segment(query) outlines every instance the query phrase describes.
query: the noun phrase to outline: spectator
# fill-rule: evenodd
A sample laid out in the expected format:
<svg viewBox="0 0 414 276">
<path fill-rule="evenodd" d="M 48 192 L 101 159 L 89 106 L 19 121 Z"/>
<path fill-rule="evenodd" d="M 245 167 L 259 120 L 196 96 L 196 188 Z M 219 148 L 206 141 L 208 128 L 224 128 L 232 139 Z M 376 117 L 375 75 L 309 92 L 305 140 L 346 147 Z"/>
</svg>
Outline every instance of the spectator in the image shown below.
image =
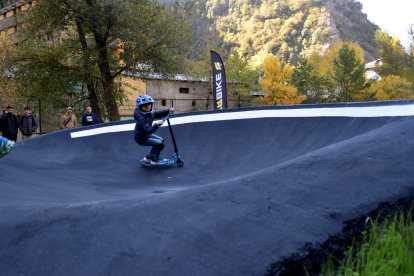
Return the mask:
<svg viewBox="0 0 414 276">
<path fill-rule="evenodd" d="M 72 107 L 68 107 L 66 113 L 63 115 L 62 116 L 60 122 L 60 128 L 63 129 L 68 129 L 73 128 L 77 126 L 77 119 L 75 115 L 73 113 L 72 115 L 73 109 Z"/>
<path fill-rule="evenodd" d="M 6 111 L 7 110 L 3 110 L 3 112 L 1 116 L 0 114 L 0 132 L 2 136 L 3 128 L 3 119 L 2 121 L 1 117 L 4 113 L 5 115 Z"/>
<path fill-rule="evenodd" d="M 90 107 L 86 107 L 85 111 L 82 117 L 82 126 L 87 126 L 97 124 L 99 123 L 99 121 L 95 113 L 92 112 L 92 108 Z"/>
<path fill-rule="evenodd" d="M 0 117 L 0 131 L 1 135 L 3 131 L 3 121 L 1 119 L 1 114 Z M 7 113 L 7 111 L 5 108 L 2 113 L 3 114 Z"/>
<path fill-rule="evenodd" d="M 31 110 L 29 106 L 25 106 L 23 112 L 24 110 L 24 114 L 19 118 L 19 127 L 22 134 L 22 140 L 26 140 L 35 135 L 38 125 L 36 118 L 31 114 Z"/>
<path fill-rule="evenodd" d="M 7 111 L 8 112 L 2 114 L 0 118 L 2 128 L 2 132 L 3 136 L 9 140 L 13 141 L 17 141 L 17 138 L 19 127 L 18 117 L 14 114 L 13 115 L 14 109 L 12 106 L 8 105 L 6 109 Z"/>
</svg>

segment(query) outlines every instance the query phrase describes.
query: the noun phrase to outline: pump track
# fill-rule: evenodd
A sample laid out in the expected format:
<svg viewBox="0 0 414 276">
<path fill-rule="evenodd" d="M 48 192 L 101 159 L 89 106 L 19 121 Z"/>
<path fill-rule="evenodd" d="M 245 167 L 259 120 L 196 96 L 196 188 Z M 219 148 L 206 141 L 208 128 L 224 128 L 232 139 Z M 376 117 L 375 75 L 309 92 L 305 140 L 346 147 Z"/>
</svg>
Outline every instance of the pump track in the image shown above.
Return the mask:
<svg viewBox="0 0 414 276">
<path fill-rule="evenodd" d="M 0 275 L 267 275 L 272 265 L 292 256 L 304 254 L 309 245 L 315 248 L 341 232 L 345 222 L 366 215 L 385 203 L 392 203 L 414 194 L 414 101 L 393 101 L 388 102 L 260 107 L 176 114 L 170 119 L 180 153 L 185 163 L 183 167 L 152 169 L 140 167 L 139 161 L 150 149 L 136 145 L 133 139 L 134 120 L 124 121 L 55 132 L 18 143 L 12 151 L 0 160 Z M 167 126 L 156 132 L 166 140 L 164 158 L 174 152 Z"/>
</svg>

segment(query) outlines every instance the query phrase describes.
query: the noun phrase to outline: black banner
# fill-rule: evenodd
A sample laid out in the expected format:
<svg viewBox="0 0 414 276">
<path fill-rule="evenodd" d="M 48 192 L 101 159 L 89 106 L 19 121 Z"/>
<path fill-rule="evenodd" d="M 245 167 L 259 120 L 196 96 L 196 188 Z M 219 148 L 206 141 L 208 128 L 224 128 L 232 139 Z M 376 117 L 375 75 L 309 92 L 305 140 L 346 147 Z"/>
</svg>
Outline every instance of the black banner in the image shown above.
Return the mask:
<svg viewBox="0 0 414 276">
<path fill-rule="evenodd" d="M 227 108 L 227 95 L 226 78 L 224 65 L 220 56 L 214 51 L 210 51 L 213 73 L 213 83 L 214 105 L 214 109 L 223 109 Z"/>
</svg>

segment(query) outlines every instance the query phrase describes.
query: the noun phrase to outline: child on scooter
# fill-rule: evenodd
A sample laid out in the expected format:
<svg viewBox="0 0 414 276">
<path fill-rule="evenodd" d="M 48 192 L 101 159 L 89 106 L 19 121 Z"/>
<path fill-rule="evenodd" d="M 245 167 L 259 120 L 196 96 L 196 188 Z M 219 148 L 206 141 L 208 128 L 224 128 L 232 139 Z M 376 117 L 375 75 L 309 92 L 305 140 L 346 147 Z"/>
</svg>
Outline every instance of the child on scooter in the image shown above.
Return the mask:
<svg viewBox="0 0 414 276">
<path fill-rule="evenodd" d="M 158 121 L 157 123 L 153 124 L 154 119 L 164 118 L 168 116 L 171 112 L 175 112 L 173 107 L 169 109 L 155 111 L 153 108 L 154 101 L 152 97 L 147 95 L 143 95 L 136 98 L 136 107 L 134 113 L 134 117 L 136 121 L 136 125 L 134 131 L 134 139 L 139 145 L 144 146 L 152 146 L 150 153 L 145 157 L 143 161 L 150 163 L 154 165 L 159 164 L 159 159 L 160 153 L 164 147 L 164 139 L 152 133 L 157 131 L 159 127 L 163 125 L 164 121 Z"/>
</svg>

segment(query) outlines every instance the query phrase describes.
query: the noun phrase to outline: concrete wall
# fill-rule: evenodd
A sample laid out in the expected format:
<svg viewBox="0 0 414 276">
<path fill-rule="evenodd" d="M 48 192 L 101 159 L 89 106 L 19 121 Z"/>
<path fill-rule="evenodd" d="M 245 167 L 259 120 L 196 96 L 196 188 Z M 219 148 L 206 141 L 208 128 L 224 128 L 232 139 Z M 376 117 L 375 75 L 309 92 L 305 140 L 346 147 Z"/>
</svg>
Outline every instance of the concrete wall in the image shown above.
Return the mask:
<svg viewBox="0 0 414 276">
<path fill-rule="evenodd" d="M 209 96 L 209 90 L 210 88 L 208 83 L 184 81 L 155 80 L 146 80 L 146 93 L 151 96 L 156 100 L 155 104 L 155 108 L 159 109 L 171 107 L 173 104 L 177 112 L 184 112 L 200 110 L 205 110 L 207 97 Z M 212 96 L 210 93 L 210 99 Z"/>
<path fill-rule="evenodd" d="M 165 109 L 174 106 L 177 112 L 184 112 L 209 109 L 212 109 L 212 94 L 210 94 L 210 98 L 209 107 L 206 106 L 208 93 L 209 93 L 209 84 L 200 82 L 153 79 L 142 79 L 135 77 L 123 75 L 121 80 L 123 83 L 123 88 L 126 93 L 126 99 L 123 105 L 119 107 L 120 116 L 124 119 L 132 118 L 135 105 L 136 97 L 144 94 L 149 95 L 154 98 L 155 102 L 154 107 L 157 109 Z"/>
</svg>

